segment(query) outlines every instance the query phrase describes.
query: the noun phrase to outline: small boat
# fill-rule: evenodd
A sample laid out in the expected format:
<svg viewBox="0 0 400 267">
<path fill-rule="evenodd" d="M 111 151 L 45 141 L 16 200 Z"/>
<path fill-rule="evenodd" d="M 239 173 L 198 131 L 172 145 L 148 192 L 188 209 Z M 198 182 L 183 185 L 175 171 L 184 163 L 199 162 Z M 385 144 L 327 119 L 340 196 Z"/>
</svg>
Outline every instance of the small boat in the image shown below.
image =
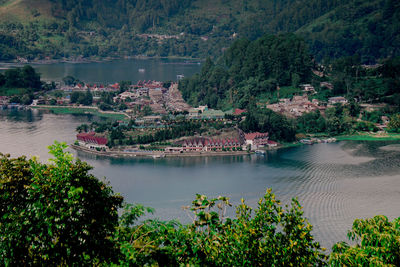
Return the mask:
<svg viewBox="0 0 400 267">
<path fill-rule="evenodd" d="M 263 150 L 257 150 L 254 152 L 258 155 L 264 155 L 267 153 Z"/>
<path fill-rule="evenodd" d="M 141 68 L 137 70 L 140 72 L 143 73 L 145 72 L 145 69 L 143 68 Z"/>
<path fill-rule="evenodd" d="M 158 158 L 163 158 L 166 156 L 163 154 L 156 154 L 154 155 L 151 156 L 155 159 Z"/>
</svg>

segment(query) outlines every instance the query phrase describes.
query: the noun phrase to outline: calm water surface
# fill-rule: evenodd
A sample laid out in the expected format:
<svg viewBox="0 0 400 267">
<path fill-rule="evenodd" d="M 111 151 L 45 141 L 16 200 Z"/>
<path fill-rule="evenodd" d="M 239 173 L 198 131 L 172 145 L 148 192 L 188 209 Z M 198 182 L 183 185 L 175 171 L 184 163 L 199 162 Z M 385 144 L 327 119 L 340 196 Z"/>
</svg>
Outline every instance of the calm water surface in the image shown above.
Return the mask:
<svg viewBox="0 0 400 267">
<path fill-rule="evenodd" d="M 61 81 L 63 77 L 72 76 L 85 82 L 94 83 L 112 83 L 127 80 L 135 83 L 140 80 L 153 80 L 164 81 L 171 80 L 175 81 L 178 75 L 184 74 L 186 78 L 200 71 L 201 67 L 200 62 L 180 60 L 162 59 L 131 59 L 127 60 L 118 60 L 106 62 L 76 63 L 60 63 L 37 65 L 32 65 L 41 75 L 42 80 Z M 9 67 L 11 65 L 5 64 L 0 64 L 0 69 Z M 145 70 L 139 73 L 139 69 Z"/>
<path fill-rule="evenodd" d="M 393 219 L 400 216 L 400 147 L 390 142 L 340 142 L 331 144 L 320 144 L 270 152 L 265 156 L 245 156 L 174 158 L 154 159 L 150 158 L 118 159 L 99 158 L 88 154 L 71 152 L 94 167 L 93 173 L 99 178 L 106 177 L 113 187 L 115 192 L 120 192 L 128 202 L 140 203 L 156 208 L 156 216 L 163 219 L 177 218 L 183 221 L 188 221 L 188 217 L 180 207 L 191 203 L 196 193 L 212 196 L 225 195 L 231 197 L 233 203 L 238 203 L 242 197 L 253 206 L 269 186 L 283 202 L 288 203 L 292 197 L 297 196 L 304 208 L 305 215 L 314 226 L 314 236 L 326 247 L 330 247 L 335 242 L 346 239 L 346 234 L 355 218 L 367 218 L 381 213 Z M 30 156 L 37 155 L 44 161 L 49 158 L 46 147 L 56 140 L 73 143 L 75 134 L 75 128 L 82 123 L 95 119 L 87 116 L 57 115 L 35 111 L 31 112 L 4 112 L 0 112 L 0 152 L 10 153 L 14 156 L 25 154 Z"/>
</svg>

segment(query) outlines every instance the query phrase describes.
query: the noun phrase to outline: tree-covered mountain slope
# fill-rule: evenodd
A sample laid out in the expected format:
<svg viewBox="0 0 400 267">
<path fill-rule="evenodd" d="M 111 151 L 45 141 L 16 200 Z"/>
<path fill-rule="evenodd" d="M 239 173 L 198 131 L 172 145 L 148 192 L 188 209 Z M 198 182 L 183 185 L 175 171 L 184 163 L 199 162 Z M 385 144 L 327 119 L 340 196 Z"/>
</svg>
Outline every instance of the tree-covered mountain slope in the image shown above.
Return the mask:
<svg viewBox="0 0 400 267">
<path fill-rule="evenodd" d="M 399 54 L 400 7 L 397 0 L 300 0 L 182 0 L 120 0 L 116 1 L 94 0 L 0 0 L 0 60 L 11 60 L 18 56 L 30 59 L 73 57 L 80 56 L 84 57 L 131 56 L 139 55 L 156 56 L 176 56 L 204 58 L 208 56 L 219 56 L 236 38 L 246 38 L 254 40 L 267 33 L 277 33 L 294 32 L 304 37 L 316 60 L 358 53 L 364 62 L 369 63 L 384 58 Z"/>
<path fill-rule="evenodd" d="M 292 85 L 297 86 L 301 83 L 310 81 L 311 77 L 312 58 L 309 54 L 304 41 L 299 37 L 291 33 L 288 34 L 272 35 L 266 35 L 256 40 L 251 42 L 245 39 L 241 39 L 234 42 L 232 46 L 215 62 L 208 58 L 204 64 L 200 73 L 188 79 L 184 79 L 180 82 L 179 87 L 184 98 L 191 104 L 195 106 L 200 104 L 212 107 L 236 106 L 244 109 L 254 97 L 264 94 L 271 94 L 276 91 L 279 86 L 287 86 Z"/>
</svg>

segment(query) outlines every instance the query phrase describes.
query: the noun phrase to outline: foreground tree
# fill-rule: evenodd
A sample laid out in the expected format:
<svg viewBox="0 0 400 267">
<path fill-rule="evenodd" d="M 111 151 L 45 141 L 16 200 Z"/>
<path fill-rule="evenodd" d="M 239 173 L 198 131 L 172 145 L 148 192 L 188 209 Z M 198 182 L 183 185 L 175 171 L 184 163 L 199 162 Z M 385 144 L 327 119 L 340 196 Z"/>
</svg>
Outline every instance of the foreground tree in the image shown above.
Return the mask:
<svg viewBox="0 0 400 267">
<path fill-rule="evenodd" d="M 358 219 L 354 221 L 352 229 L 348 234 L 349 239 L 357 244 L 350 246 L 344 242 L 337 243 L 333 247 L 333 251 L 330 256 L 330 263 L 334 266 L 400 266 L 400 217 L 390 222 L 386 216 L 375 216 L 374 218 L 362 220 Z"/>
<path fill-rule="evenodd" d="M 74 161 L 72 155 L 64 152 L 65 144 L 56 143 L 49 148 L 54 157 L 49 164 L 43 164 L 34 159 L 28 160 L 24 157 L 12 159 L 7 155 L 0 154 L 0 231 L 1 235 L 0 250 L 1 265 L 92 265 L 97 263 L 114 261 L 118 258 L 119 249 L 111 238 L 118 223 L 118 215 L 117 211 L 122 202 L 122 197 L 114 195 L 111 188 L 87 172 L 92 168 L 86 163 L 78 160 Z"/>
<path fill-rule="evenodd" d="M 121 260 L 121 264 L 134 265 L 133 260 L 141 260 L 140 265 L 157 263 L 161 265 L 176 266 L 184 265 L 195 266 L 316 266 L 324 264 L 325 257 L 318 242 L 315 242 L 311 233 L 312 227 L 302 215 L 301 207 L 296 199 L 292 199 L 292 204 L 284 209 L 269 189 L 258 204 L 258 208 L 254 210 L 243 202 L 236 209 L 236 219 L 223 218 L 225 207 L 230 206 L 229 199 L 225 197 L 210 199 L 203 195 L 198 195 L 189 209 L 194 212 L 193 223 L 185 226 L 174 223 L 163 223 L 155 221 L 147 221 L 130 228 L 126 222 L 120 229 L 119 241 L 124 249 L 125 259 Z M 132 214 L 139 214 L 137 209 L 131 209 L 128 213 L 131 218 L 138 219 Z M 139 212 L 144 212 L 143 207 Z"/>
<path fill-rule="evenodd" d="M 400 114 L 396 114 L 391 117 L 389 122 L 388 125 L 388 130 L 389 132 L 393 132 L 400 133 Z"/>
</svg>

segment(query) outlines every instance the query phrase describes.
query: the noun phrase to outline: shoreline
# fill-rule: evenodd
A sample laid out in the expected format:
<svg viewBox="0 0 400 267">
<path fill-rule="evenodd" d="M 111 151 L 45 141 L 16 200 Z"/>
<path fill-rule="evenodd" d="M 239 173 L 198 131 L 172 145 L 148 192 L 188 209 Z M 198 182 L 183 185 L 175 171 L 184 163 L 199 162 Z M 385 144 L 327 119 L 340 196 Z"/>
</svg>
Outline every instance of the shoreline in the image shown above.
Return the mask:
<svg viewBox="0 0 400 267">
<path fill-rule="evenodd" d="M 253 154 L 253 152 L 243 151 L 227 151 L 217 152 L 209 151 L 195 152 L 173 153 L 166 153 L 163 151 L 139 151 L 135 152 L 113 151 L 99 151 L 80 146 L 74 144 L 70 144 L 70 147 L 77 151 L 81 151 L 100 156 L 115 158 L 122 158 L 145 157 L 161 158 L 182 157 L 190 157 L 221 156 L 225 156 L 248 155 Z"/>
<path fill-rule="evenodd" d="M 91 154 L 108 157 L 115 158 L 122 158 L 145 157 L 161 158 L 172 157 L 204 157 L 227 156 L 236 156 L 256 154 L 254 151 L 222 151 L 218 152 L 210 151 L 193 152 L 173 153 L 166 153 L 163 151 L 145 151 L 127 152 L 115 150 L 116 151 L 99 151 L 76 145 L 72 144 L 69 146 L 77 151 L 82 151 Z M 335 137 L 337 140 L 337 142 L 342 141 L 400 141 L 400 134 L 395 134 L 395 137 L 372 137 L 369 135 L 359 135 L 339 136 Z M 289 148 L 298 147 L 306 145 L 300 142 L 294 143 L 288 143 L 275 147 L 265 149 L 261 149 L 266 152 L 271 151 L 276 151 Z"/>
</svg>

